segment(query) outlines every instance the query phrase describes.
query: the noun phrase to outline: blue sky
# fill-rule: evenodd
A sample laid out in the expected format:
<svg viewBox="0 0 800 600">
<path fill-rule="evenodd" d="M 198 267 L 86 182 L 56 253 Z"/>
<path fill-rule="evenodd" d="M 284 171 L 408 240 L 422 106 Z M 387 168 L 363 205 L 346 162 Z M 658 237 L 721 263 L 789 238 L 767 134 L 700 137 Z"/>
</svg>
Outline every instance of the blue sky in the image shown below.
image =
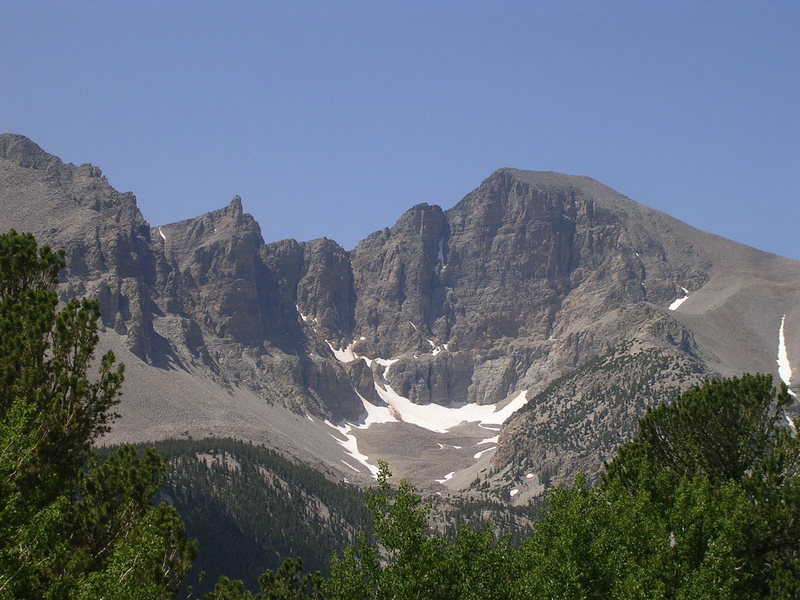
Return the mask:
<svg viewBox="0 0 800 600">
<path fill-rule="evenodd" d="M 373 231 L 392 224 L 407 209 L 421 201 L 450 207 L 494 171 L 503 166 L 592 176 L 637 201 L 658 208 L 697 227 L 770 251 L 800 260 L 800 2 L 129 2 L 27 2 L 6 0 L 0 4 L 0 131 L 24 134 L 67 162 L 97 164 L 119 191 L 134 191 L 144 216 L 153 226 L 187 218 L 224 206 L 236 193 L 261 225 L 264 239 L 331 237 L 349 248 Z"/>
</svg>

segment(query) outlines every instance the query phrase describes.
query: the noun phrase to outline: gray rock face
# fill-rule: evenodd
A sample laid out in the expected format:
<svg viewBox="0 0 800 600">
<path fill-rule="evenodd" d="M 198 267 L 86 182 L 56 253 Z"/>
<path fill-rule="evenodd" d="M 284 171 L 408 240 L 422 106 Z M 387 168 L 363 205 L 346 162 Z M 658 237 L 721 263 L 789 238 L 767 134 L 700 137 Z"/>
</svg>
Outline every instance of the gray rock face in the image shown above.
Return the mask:
<svg viewBox="0 0 800 600">
<path fill-rule="evenodd" d="M 280 337 L 270 327 L 271 310 L 276 304 L 270 296 L 275 286 L 270 286 L 269 275 L 258 254 L 263 243 L 258 226 L 250 216 L 243 214 L 240 198 L 236 197 L 226 208 L 192 219 L 154 229 L 151 233 L 155 252 L 160 254 L 158 289 L 168 311 L 191 317 L 216 336 L 251 346 L 258 346 L 265 339 Z"/>
<path fill-rule="evenodd" d="M 391 227 L 371 234 L 349 253 L 331 239 L 264 243 L 258 226 L 236 196 L 227 207 L 185 221 L 151 228 L 137 209 L 134 195 L 115 192 L 97 167 L 66 165 L 22 136 L 2 135 L 0 139 L 0 228 L 33 232 L 42 241 L 67 250 L 62 297 L 97 296 L 106 328 L 152 369 L 178 369 L 207 378 L 226 389 L 252 391 L 261 402 L 326 419 L 358 421 L 365 409 L 362 399 L 380 406 L 386 386 L 417 404 L 495 404 L 526 390 L 529 404 L 505 423 L 492 463 L 480 476 L 498 490 L 530 474 L 533 481 L 567 481 L 578 468 L 594 473 L 631 431 L 643 407 L 668 400 L 706 375 L 775 370 L 776 328 L 785 314 L 787 333 L 800 328 L 800 264 L 706 234 L 630 200 L 589 178 L 501 168 L 448 211 L 422 203 L 410 209 Z M 800 335 L 786 333 L 789 356 L 800 355 Z M 676 312 L 667 307 L 687 289 L 690 299 Z M 190 412 L 193 398 L 178 399 Z M 404 446 L 385 437 L 387 448 Z"/>
<path fill-rule="evenodd" d="M 166 335 L 176 346 L 184 345 L 229 386 L 245 386 L 258 392 L 268 401 L 281 403 L 298 412 L 308 411 L 326 418 L 357 418 L 364 410 L 345 371 L 330 355 L 330 350 L 314 336 L 309 337 L 297 311 L 298 291 L 309 287 L 323 298 L 318 300 L 313 292 L 309 305 L 320 306 L 319 313 L 331 327 L 335 327 L 336 301 L 348 296 L 336 289 L 343 250 L 329 240 L 299 244 L 291 240 L 265 246 L 256 221 L 242 211 L 241 200 L 237 195 L 226 208 L 185 221 L 155 228 L 152 233 L 154 252 L 160 259 L 157 286 L 164 315 L 181 315 L 181 330 L 191 333 L 191 338 Z"/>
<path fill-rule="evenodd" d="M 369 341 L 355 347 L 371 356 L 426 355 L 447 343 L 447 352 L 466 352 L 460 359 L 438 358 L 394 366 L 389 379 L 414 401 L 448 403 L 465 399 L 481 404 L 501 401 L 523 381 L 526 386 L 542 379 L 529 371 L 546 356 L 557 373 L 576 366 L 623 340 L 628 327 L 599 338 L 594 332 L 598 318 L 635 303 L 666 304 L 677 296 L 679 284 L 700 287 L 708 278 L 708 261 L 701 253 L 665 247 L 658 242 L 670 229 L 672 219 L 640 206 L 588 178 L 503 169 L 490 176 L 480 187 L 447 212 L 425 205 L 416 206 L 403 215 L 394 227 L 371 235 L 352 252 L 356 296 L 356 330 Z M 575 326 L 585 322 L 588 332 Z M 567 342 L 553 343 L 564 336 Z"/>
<path fill-rule="evenodd" d="M 356 328 L 367 340 L 361 349 L 366 353 L 387 357 L 410 351 L 430 351 L 430 345 L 426 340 L 432 337 L 441 316 L 444 297 L 440 271 L 443 265 L 437 258 L 446 251 L 447 225 L 443 211 L 439 207 L 421 204 L 407 211 L 393 227 L 373 234 L 357 245 L 352 254 L 354 284 L 358 300 L 355 312 Z"/>
<path fill-rule="evenodd" d="M 426 354 L 415 357 L 399 359 L 392 367 L 387 379 L 394 389 L 401 395 L 421 404 L 432 403 L 447 405 L 460 399 L 468 397 L 474 367 L 471 354 L 462 350 L 458 352 L 443 352 L 436 355 Z"/>
<path fill-rule="evenodd" d="M 154 354 L 152 345 L 156 340 L 152 325 L 153 307 L 151 288 L 155 278 L 155 260 L 149 248 L 149 228 L 138 209 L 133 194 L 116 192 L 109 184 L 99 168 L 91 165 L 76 166 L 62 162 L 23 136 L 0 135 L 0 211 L 2 215 L 2 228 L 34 233 L 39 240 L 66 251 L 66 268 L 62 275 L 62 298 L 87 295 L 99 298 L 104 324 L 127 336 L 127 344 L 137 355 L 152 359 Z"/>
<path fill-rule="evenodd" d="M 296 285 L 296 302 L 301 312 L 315 322 L 320 331 L 324 333 L 326 339 L 335 340 L 339 342 L 352 338 L 354 327 L 354 314 L 356 303 L 356 294 L 354 289 L 352 268 L 346 251 L 334 241 L 324 238 L 302 244 L 303 256 L 302 270 Z"/>
</svg>

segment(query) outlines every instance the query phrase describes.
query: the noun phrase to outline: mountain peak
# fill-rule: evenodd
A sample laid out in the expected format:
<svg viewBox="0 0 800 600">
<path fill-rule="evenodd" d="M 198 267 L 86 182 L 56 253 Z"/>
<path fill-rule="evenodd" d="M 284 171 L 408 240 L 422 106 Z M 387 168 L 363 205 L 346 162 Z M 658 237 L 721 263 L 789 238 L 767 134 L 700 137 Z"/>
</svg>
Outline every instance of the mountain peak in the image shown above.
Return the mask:
<svg viewBox="0 0 800 600">
<path fill-rule="evenodd" d="M 234 195 L 227 208 L 238 214 L 240 215 L 243 214 L 243 209 L 240 195 Z"/>
<path fill-rule="evenodd" d="M 600 186 L 606 189 L 611 189 L 590 177 L 566 174 L 554 171 L 544 171 L 526 170 L 508 167 L 503 167 L 494 172 L 486 181 L 495 180 L 499 178 L 503 178 L 542 187 L 568 187 L 583 188 L 589 186 Z"/>
<path fill-rule="evenodd" d="M 44 169 L 53 163 L 60 164 L 61 162 L 58 158 L 48 153 L 30 139 L 22 135 L 9 133 L 0 134 L 0 159 L 5 159 L 26 168 L 39 169 Z"/>
</svg>

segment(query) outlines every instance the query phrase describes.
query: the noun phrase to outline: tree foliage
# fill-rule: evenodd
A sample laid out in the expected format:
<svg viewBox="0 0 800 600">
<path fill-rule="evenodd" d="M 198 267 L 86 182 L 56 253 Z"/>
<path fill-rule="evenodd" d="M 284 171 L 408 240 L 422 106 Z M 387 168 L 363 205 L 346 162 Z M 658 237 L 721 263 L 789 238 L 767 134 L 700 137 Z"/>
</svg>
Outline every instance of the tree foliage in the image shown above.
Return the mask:
<svg viewBox="0 0 800 600">
<path fill-rule="evenodd" d="M 784 385 L 776 389 L 767 375 L 746 375 L 739 378 L 708 382 L 683 394 L 674 404 L 653 409 L 642 419 L 636 438 L 622 447 L 607 469 L 601 487 L 588 490 L 578 483 L 570 490 L 553 490 L 548 509 L 521 550 L 523 566 L 517 598 L 684 598 L 689 599 L 800 598 L 800 459 L 800 444 L 790 428 L 780 425 L 791 399 Z"/>
<path fill-rule="evenodd" d="M 606 468 L 605 481 L 617 480 L 627 487 L 635 485 L 641 471 L 655 469 L 676 479 L 690 475 L 700 475 L 713 481 L 740 480 L 756 471 L 773 456 L 777 446 L 785 444 L 785 427 L 777 428 L 792 400 L 785 385 L 777 389 L 772 385 L 771 375 L 746 375 L 742 377 L 709 382 L 684 393 L 676 403 L 662 405 L 649 411 L 640 421 L 636 438 L 621 447 L 615 458 Z"/>
<path fill-rule="evenodd" d="M 386 463 L 379 462 L 378 488 L 368 495 L 367 505 L 373 520 L 375 539 L 370 542 L 365 535 L 341 557 L 332 559 L 331 573 L 322 588 L 328 599 L 360 598 L 380 599 L 384 598 L 469 599 L 508 599 L 513 565 L 513 552 L 507 539 L 497 541 L 488 524 L 477 531 L 466 526 L 459 529 L 453 539 L 431 533 L 427 519 L 429 510 L 407 480 L 402 480 L 394 491 L 388 481 L 391 474 Z"/>
<path fill-rule="evenodd" d="M 200 549 L 192 570 L 183 581 L 185 589 L 190 583 L 199 596 L 211 590 L 221 575 L 233 580 L 241 579 L 246 589 L 259 590 L 259 577 L 265 569 L 277 569 L 286 557 L 302 556 L 304 570 L 327 573 L 330 556 L 355 542 L 355 532 L 368 527 L 364 490 L 354 485 L 332 480 L 306 464 L 289 460 L 277 452 L 260 445 L 227 438 L 165 440 L 154 443 L 155 451 L 169 458 L 165 478 L 157 494 L 168 499 L 181 516 L 189 536 L 198 540 Z M 97 452 L 104 456 L 111 448 L 103 448 Z M 200 571 L 205 574 L 202 580 L 198 578 Z"/>
<path fill-rule="evenodd" d="M 113 353 L 107 352 L 97 363 L 93 357 L 98 340 L 99 306 L 94 300 L 72 300 L 59 310 L 56 288 L 58 274 L 63 266 L 63 254 L 38 245 L 32 235 L 12 232 L 0 235 L 0 599 L 132 598 L 171 598 L 195 553 L 195 546 L 183 538 L 183 526 L 175 511 L 166 505 L 152 506 L 150 502 L 164 471 L 164 461 L 151 452 L 138 459 L 133 449 L 125 446 L 101 465 L 93 458 L 92 442 L 108 429 L 123 379 L 123 366 L 115 366 Z"/>
<path fill-rule="evenodd" d="M 330 575 L 321 586 L 324 599 L 488 599 L 540 600 L 638 599 L 733 600 L 742 598 L 785 599 L 800 597 L 800 443 L 791 428 L 780 425 L 790 398 L 784 385 L 776 389 L 768 375 L 746 375 L 739 378 L 708 382 L 683 394 L 673 405 L 652 409 L 642 420 L 637 436 L 621 448 L 598 487 L 587 487 L 580 476 L 571 488 L 550 490 L 547 506 L 530 536 L 517 547 L 495 539 L 490 530 L 462 528 L 453 539 L 434 535 L 428 528 L 426 507 L 407 480 L 394 489 L 388 484 L 389 469 L 382 463 L 376 489 L 370 495 L 367 504 L 373 520 L 374 539 L 363 535 L 341 555 L 332 558 Z M 281 598 L 319 597 L 277 595 Z"/>
</svg>

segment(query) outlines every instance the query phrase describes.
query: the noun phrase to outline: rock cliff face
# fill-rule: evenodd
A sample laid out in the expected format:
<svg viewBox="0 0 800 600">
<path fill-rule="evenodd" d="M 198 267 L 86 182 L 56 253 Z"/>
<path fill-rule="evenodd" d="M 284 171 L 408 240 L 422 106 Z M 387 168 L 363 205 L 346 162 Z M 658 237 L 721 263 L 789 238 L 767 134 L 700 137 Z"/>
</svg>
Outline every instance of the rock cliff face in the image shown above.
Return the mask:
<svg viewBox="0 0 800 600">
<path fill-rule="evenodd" d="M 62 276 L 64 298 L 87 295 L 99 298 L 104 323 L 126 337 L 128 346 L 138 355 L 152 359 L 155 334 L 152 327 L 153 311 L 151 288 L 155 278 L 155 261 L 149 247 L 150 237 L 149 227 L 138 210 L 134 196 L 129 193 L 122 194 L 111 188 L 99 168 L 91 165 L 66 165 L 23 136 L 1 135 L 0 140 L 0 205 L 3 230 L 11 228 L 33 233 L 41 240 L 66 251 L 66 268 Z"/>
<path fill-rule="evenodd" d="M 259 227 L 236 196 L 225 208 L 182 222 L 150 227 L 138 210 L 134 196 L 114 191 L 96 166 L 64 164 L 22 136 L 2 135 L 0 139 L 0 228 L 34 232 L 41 241 L 67 249 L 62 298 L 91 295 L 100 300 L 108 344 L 123 344 L 140 362 L 140 387 L 128 390 L 127 410 L 140 427 L 128 437 L 147 439 L 188 431 L 203 419 L 198 398 L 177 389 L 165 400 L 154 386 L 162 373 L 181 373 L 248 416 L 231 416 L 206 404 L 217 434 L 262 437 L 284 436 L 305 447 L 328 466 L 366 474 L 377 458 L 390 454 L 398 470 L 429 483 L 439 471 L 449 487 L 487 486 L 499 492 L 515 485 L 517 501 L 540 493 L 544 483 L 567 481 L 577 469 L 594 472 L 630 434 L 644 407 L 669 400 L 704 377 L 750 370 L 774 372 L 778 328 L 784 314 L 789 357 L 800 355 L 800 264 L 714 237 L 634 202 L 589 178 L 501 168 L 449 210 L 423 204 L 412 207 L 392 227 L 371 234 L 348 253 L 333 240 L 263 242 Z M 265 418 L 267 406 L 299 416 L 299 421 Z M 529 401 L 511 417 L 500 411 L 514 397 Z M 148 411 L 161 404 L 169 407 L 157 427 Z M 341 426 L 336 435 L 318 423 L 326 419 Z M 147 402 L 137 397 L 147 387 L 157 391 Z M 485 428 L 497 432 L 497 438 L 482 439 Z"/>
<path fill-rule="evenodd" d="M 409 210 L 392 229 L 372 234 L 352 252 L 356 292 L 356 329 L 368 340 L 354 347 L 363 354 L 391 357 L 410 353 L 391 369 L 390 383 L 414 401 L 448 403 L 464 399 L 481 404 L 498 402 L 520 387 L 530 387 L 542 382 L 541 367 L 547 363 L 549 376 L 575 367 L 625 340 L 633 327 L 617 322 L 597 331 L 598 320 L 622 308 L 642 303 L 642 322 L 648 321 L 645 305 L 668 305 L 680 292 L 681 286 L 698 289 L 709 277 L 710 262 L 702 255 L 684 247 L 666 247 L 660 242 L 671 229 L 682 225 L 661 214 L 638 205 L 588 178 L 503 169 L 490 176 L 480 187 L 447 212 L 423 204 Z M 676 325 L 668 343 L 691 338 Z"/>
</svg>

